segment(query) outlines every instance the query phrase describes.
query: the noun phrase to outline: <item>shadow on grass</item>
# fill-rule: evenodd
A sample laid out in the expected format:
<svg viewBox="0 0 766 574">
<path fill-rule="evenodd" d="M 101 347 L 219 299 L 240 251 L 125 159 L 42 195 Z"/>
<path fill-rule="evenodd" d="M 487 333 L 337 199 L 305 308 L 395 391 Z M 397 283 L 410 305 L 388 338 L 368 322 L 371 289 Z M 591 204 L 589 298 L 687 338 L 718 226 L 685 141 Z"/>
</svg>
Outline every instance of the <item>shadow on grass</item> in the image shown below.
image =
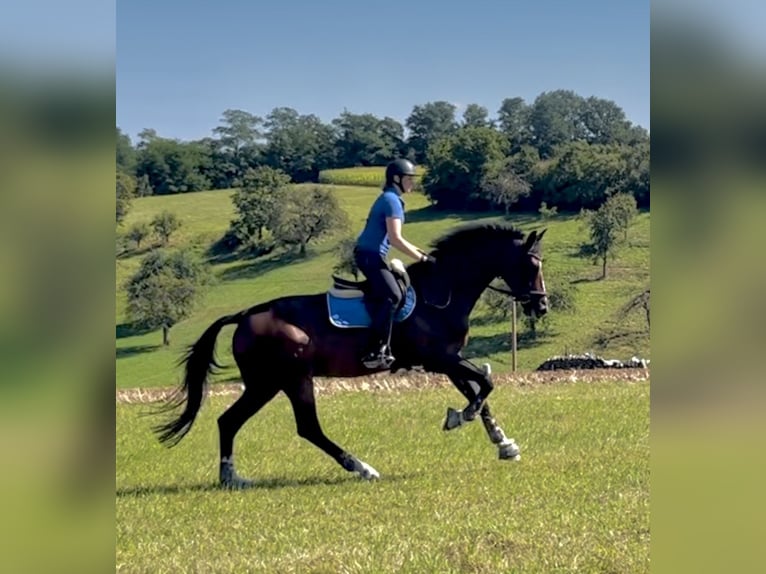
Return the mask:
<svg viewBox="0 0 766 574">
<path fill-rule="evenodd" d="M 126 347 L 116 348 L 116 357 L 117 359 L 129 357 L 157 350 L 161 348 L 161 345 L 138 345 Z"/>
<path fill-rule="evenodd" d="M 510 352 L 512 348 L 510 329 L 509 332 L 488 336 L 480 336 L 470 337 L 467 346 L 462 354 L 465 359 L 470 359 L 489 356 L 487 355 L 503 352 Z M 528 349 L 540 346 L 549 341 L 549 336 L 544 333 L 539 333 L 535 336 L 528 332 L 517 333 L 517 348 L 521 348 Z"/>
<path fill-rule="evenodd" d="M 141 326 L 134 323 L 121 323 L 116 326 L 116 339 L 120 339 L 134 336 L 138 336 L 150 333 L 152 330 Z"/>
<path fill-rule="evenodd" d="M 118 259 L 126 259 L 141 256 L 146 254 L 152 251 L 157 248 L 163 246 L 159 243 L 151 244 L 152 243 L 141 246 L 143 247 L 136 247 L 126 248 L 119 252 L 116 257 Z"/>
<path fill-rule="evenodd" d="M 567 255 L 571 258 L 584 259 L 591 260 L 596 257 L 596 251 L 593 245 L 584 243 L 580 245 L 575 249 L 571 250 Z"/>
<path fill-rule="evenodd" d="M 569 282 L 572 284 L 589 283 L 593 283 L 603 281 L 604 277 L 599 274 L 598 276 L 594 277 L 587 277 L 575 279 Z"/>
<path fill-rule="evenodd" d="M 297 488 L 309 486 L 330 486 L 362 481 L 359 477 L 350 474 L 346 476 L 330 477 L 311 477 L 298 479 L 286 477 L 273 477 L 253 480 L 252 485 L 240 490 L 272 490 L 284 488 Z M 116 496 L 119 498 L 140 497 L 160 494 L 161 495 L 184 494 L 194 492 L 226 491 L 230 490 L 221 486 L 216 482 L 211 483 L 205 483 L 186 485 L 166 485 L 136 486 L 116 489 Z M 386 474 L 384 478 L 387 482 L 394 481 L 402 481 L 417 477 L 413 474 Z"/>
<path fill-rule="evenodd" d="M 510 312 L 506 318 L 499 315 L 483 314 L 478 314 L 475 316 L 471 316 L 470 321 L 470 327 L 472 328 L 482 326 L 502 324 L 510 329 L 511 315 Z"/>
<path fill-rule="evenodd" d="M 228 263 L 241 260 L 250 260 L 267 255 L 273 252 L 276 247 L 274 243 L 269 241 L 264 241 L 259 244 L 252 245 L 249 247 L 240 247 L 230 233 L 226 233 L 208 247 L 205 254 L 209 262 L 214 264 L 221 263 Z"/>
<path fill-rule="evenodd" d="M 246 261 L 239 265 L 226 269 L 221 275 L 221 279 L 225 281 L 243 279 L 249 279 L 257 277 L 275 269 L 288 265 L 295 262 L 303 262 L 311 260 L 317 256 L 316 252 L 310 251 L 307 254 L 301 255 L 296 252 L 281 253 L 260 258 L 254 261 Z"/>
</svg>

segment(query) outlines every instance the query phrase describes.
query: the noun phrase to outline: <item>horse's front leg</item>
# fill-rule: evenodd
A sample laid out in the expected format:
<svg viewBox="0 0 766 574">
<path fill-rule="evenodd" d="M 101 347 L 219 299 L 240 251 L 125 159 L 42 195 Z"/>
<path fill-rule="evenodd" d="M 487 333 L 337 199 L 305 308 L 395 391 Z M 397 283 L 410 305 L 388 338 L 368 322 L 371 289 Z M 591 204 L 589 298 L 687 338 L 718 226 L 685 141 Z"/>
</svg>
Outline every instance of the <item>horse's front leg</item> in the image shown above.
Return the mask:
<svg viewBox="0 0 766 574">
<path fill-rule="evenodd" d="M 464 381 L 464 387 L 467 386 L 472 392 L 468 393 L 461 391 L 468 400 L 468 404 L 462 412 L 462 416 L 465 421 L 472 421 L 483 407 L 487 398 L 494 388 L 493 384 L 490 377 L 491 371 L 490 366 L 487 362 L 480 368 L 464 358 L 459 358 L 459 362 L 446 373 L 457 387 L 456 381 L 460 380 Z M 476 383 L 478 390 L 474 389 L 470 382 Z"/>
<path fill-rule="evenodd" d="M 449 430 L 465 422 L 472 421 L 480 411 L 486 399 L 494 388 L 489 376 L 489 365 L 485 364 L 481 369 L 467 360 L 457 355 L 450 355 L 439 359 L 427 362 L 424 366 L 427 370 L 446 374 L 457 388 L 469 401 L 465 409 L 459 411 L 449 408 L 448 419 L 445 423 L 445 430 Z M 475 389 L 472 383 L 476 385 Z"/>
<path fill-rule="evenodd" d="M 498 455 L 500 459 L 520 460 L 520 450 L 514 439 L 506 436 L 503 430 L 496 421 L 490 412 L 489 405 L 485 402 L 480 412 L 481 418 L 486 431 L 492 443 L 498 447 Z"/>
<path fill-rule="evenodd" d="M 479 412 L 484 427 L 491 442 L 497 446 L 500 460 L 520 460 L 520 449 L 513 438 L 508 438 L 491 413 L 489 403 L 485 400 Z M 474 404 L 479 393 L 478 389 L 479 385 L 468 380 L 449 377 L 456 387 L 469 401 L 469 405 Z M 445 430 L 452 430 L 473 419 L 475 415 L 466 420 L 464 415 L 465 411 L 459 411 L 449 407 L 443 428 Z M 491 372 L 490 366 L 487 362 L 482 367 L 484 373 L 488 378 Z"/>
</svg>

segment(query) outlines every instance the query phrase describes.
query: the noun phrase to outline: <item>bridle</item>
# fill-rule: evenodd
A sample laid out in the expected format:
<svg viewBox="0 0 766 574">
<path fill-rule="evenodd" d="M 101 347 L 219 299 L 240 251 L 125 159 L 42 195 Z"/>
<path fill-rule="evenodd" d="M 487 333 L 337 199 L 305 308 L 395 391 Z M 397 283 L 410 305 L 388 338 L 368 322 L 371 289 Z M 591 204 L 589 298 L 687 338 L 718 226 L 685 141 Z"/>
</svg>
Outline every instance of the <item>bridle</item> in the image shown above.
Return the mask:
<svg viewBox="0 0 766 574">
<path fill-rule="evenodd" d="M 529 290 L 524 296 L 520 297 L 514 294 L 512 290 L 496 287 L 490 284 L 488 288 L 494 291 L 511 297 L 517 301 L 522 302 L 527 302 L 534 296 L 543 297 L 547 297 L 547 292 L 544 290 Z M 543 259 L 537 254 L 533 252 L 529 252 L 528 255 L 535 259 L 542 264 Z"/>
</svg>

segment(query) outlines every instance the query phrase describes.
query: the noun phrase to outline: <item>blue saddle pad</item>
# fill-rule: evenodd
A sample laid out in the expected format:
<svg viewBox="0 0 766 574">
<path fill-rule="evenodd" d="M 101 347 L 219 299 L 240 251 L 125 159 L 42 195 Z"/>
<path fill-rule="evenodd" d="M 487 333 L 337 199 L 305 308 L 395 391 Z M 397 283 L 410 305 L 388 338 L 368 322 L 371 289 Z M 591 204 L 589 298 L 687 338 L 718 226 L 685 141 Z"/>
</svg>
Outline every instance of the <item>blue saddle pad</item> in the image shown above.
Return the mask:
<svg viewBox="0 0 766 574">
<path fill-rule="evenodd" d="M 327 292 L 327 299 L 329 318 L 332 325 L 343 328 L 362 328 L 371 326 L 371 319 L 363 300 L 362 296 L 350 298 L 342 298 L 334 296 L 331 292 Z M 405 301 L 402 307 L 396 315 L 393 321 L 398 322 L 404 321 L 410 316 L 415 307 L 416 299 L 414 288 L 410 285 L 405 296 Z"/>
</svg>

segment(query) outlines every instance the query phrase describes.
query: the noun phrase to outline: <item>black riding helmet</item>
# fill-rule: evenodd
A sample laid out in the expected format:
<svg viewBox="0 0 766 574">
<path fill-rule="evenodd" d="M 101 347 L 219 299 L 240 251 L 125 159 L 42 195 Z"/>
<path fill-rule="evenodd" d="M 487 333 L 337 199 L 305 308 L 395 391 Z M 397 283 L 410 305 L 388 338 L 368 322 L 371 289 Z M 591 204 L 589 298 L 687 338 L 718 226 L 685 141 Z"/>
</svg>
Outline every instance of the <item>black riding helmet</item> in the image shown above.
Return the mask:
<svg viewBox="0 0 766 574">
<path fill-rule="evenodd" d="M 415 165 L 410 161 L 403 158 L 395 159 L 387 165 L 385 174 L 386 176 L 386 187 L 393 185 L 395 176 L 403 176 L 407 175 L 411 176 L 415 176 Z"/>
</svg>

